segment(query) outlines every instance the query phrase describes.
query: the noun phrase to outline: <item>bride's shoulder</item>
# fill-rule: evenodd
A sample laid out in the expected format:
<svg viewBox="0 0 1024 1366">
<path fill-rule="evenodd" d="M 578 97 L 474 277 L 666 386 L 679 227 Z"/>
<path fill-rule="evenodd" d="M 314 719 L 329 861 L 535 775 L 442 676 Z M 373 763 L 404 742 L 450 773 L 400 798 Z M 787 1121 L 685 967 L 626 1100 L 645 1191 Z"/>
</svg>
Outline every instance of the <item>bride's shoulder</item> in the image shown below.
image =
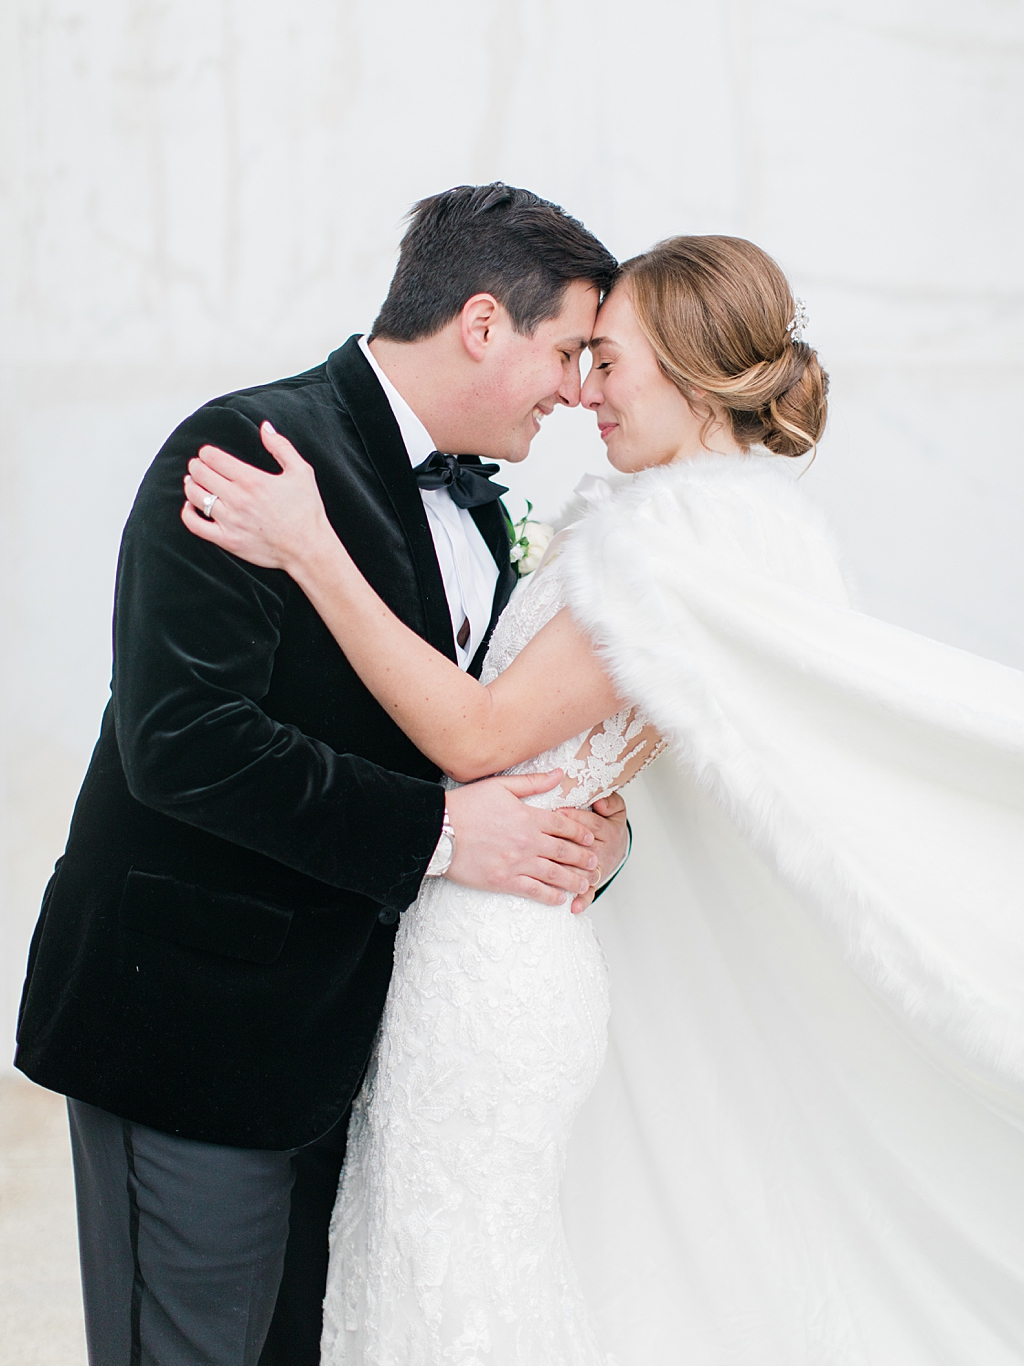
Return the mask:
<svg viewBox="0 0 1024 1366">
<path fill-rule="evenodd" d="M 686 523 L 691 533 L 718 529 L 738 519 L 746 523 L 752 518 L 798 520 L 825 529 L 823 516 L 797 485 L 796 472 L 783 464 L 783 457 L 752 453 L 747 455 L 706 455 L 658 466 L 607 484 L 602 499 L 590 502 L 588 522 L 608 528 L 616 524 L 645 525 Z"/>
<path fill-rule="evenodd" d="M 680 460 L 643 471 L 615 487 L 614 492 L 617 501 L 631 502 L 635 510 L 646 504 L 669 506 L 674 502 L 681 506 L 711 504 L 777 505 L 798 508 L 809 506 L 797 484 L 795 473 L 783 465 L 783 457 L 752 452 L 744 455 L 710 454 Z"/>
<path fill-rule="evenodd" d="M 839 554 L 831 531 L 823 514 L 797 484 L 797 472 L 779 456 L 753 454 L 745 455 L 706 455 L 646 470 L 611 488 L 581 527 L 581 540 L 589 541 L 592 555 L 600 542 L 632 543 L 637 554 L 656 553 L 659 546 L 673 556 L 688 549 L 711 561 L 745 567 L 775 578 L 799 582 L 816 581 L 830 597 L 839 593 Z"/>
</svg>

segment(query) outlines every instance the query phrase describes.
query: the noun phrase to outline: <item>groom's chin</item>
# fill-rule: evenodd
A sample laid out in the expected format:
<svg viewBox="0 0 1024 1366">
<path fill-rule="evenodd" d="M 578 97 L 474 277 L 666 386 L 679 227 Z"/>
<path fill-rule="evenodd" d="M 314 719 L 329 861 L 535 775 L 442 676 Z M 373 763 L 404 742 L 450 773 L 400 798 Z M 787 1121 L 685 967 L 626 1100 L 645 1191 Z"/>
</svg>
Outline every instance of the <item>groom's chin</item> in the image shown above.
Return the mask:
<svg viewBox="0 0 1024 1366">
<path fill-rule="evenodd" d="M 531 421 L 530 429 L 511 434 L 501 454 L 494 457 L 510 463 L 519 463 L 526 459 L 531 452 L 532 444 L 539 432 L 535 430 Z"/>
<path fill-rule="evenodd" d="M 538 425 L 532 419 L 517 426 L 507 424 L 496 430 L 492 427 L 488 432 L 477 431 L 476 442 L 471 448 L 474 454 L 485 460 L 497 460 L 512 464 L 521 463 L 530 453 L 532 444 L 539 432 Z"/>
<path fill-rule="evenodd" d="M 516 464 L 525 460 L 530 453 L 531 443 L 529 439 L 520 441 L 509 440 L 500 444 L 496 443 L 488 449 L 475 448 L 473 452 L 483 460 L 490 460 L 499 461 L 509 464 Z"/>
</svg>

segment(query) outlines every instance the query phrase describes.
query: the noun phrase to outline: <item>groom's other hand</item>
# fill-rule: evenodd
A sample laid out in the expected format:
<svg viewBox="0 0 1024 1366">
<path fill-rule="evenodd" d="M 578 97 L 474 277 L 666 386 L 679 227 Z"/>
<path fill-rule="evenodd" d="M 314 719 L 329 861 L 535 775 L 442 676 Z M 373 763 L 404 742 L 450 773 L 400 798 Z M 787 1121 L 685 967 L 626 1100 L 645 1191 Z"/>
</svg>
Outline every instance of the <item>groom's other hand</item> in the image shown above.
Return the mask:
<svg viewBox="0 0 1024 1366">
<path fill-rule="evenodd" d="M 592 885 L 585 892 L 575 897 L 571 907 L 573 914 L 579 914 L 590 906 L 598 890 L 619 871 L 629 852 L 630 842 L 625 801 L 619 792 L 594 803 L 592 809 L 573 812 L 574 817 L 586 824 L 594 836 L 593 850 L 597 853 L 598 866 L 591 876 Z"/>
<path fill-rule="evenodd" d="M 550 773 L 494 777 L 463 786 L 447 794 L 446 802 L 455 840 L 455 853 L 446 876 L 457 883 L 483 890 L 512 893 L 552 906 L 592 893 L 592 881 L 600 864 L 590 812 L 565 809 L 546 810 L 524 804 L 522 798 L 552 790 L 563 779 L 561 770 Z"/>
</svg>

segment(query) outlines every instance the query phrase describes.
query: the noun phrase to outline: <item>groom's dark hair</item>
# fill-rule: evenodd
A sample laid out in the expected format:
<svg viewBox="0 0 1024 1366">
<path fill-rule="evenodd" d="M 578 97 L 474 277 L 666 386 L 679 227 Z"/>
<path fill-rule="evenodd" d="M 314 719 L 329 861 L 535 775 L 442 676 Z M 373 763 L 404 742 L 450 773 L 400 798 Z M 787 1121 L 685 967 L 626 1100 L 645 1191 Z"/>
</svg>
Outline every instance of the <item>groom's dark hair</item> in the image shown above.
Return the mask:
<svg viewBox="0 0 1024 1366">
<path fill-rule="evenodd" d="M 372 336 L 402 342 L 413 342 L 436 334 L 460 313 L 467 300 L 480 292 L 490 293 L 506 308 L 516 331 L 530 336 L 541 322 L 558 315 L 567 286 L 574 281 L 587 282 L 603 296 L 612 285 L 617 267 L 614 257 L 583 225 L 556 205 L 528 191 L 496 182 L 482 186 L 460 186 L 419 201 L 411 211 L 388 295 L 373 326 Z"/>
</svg>

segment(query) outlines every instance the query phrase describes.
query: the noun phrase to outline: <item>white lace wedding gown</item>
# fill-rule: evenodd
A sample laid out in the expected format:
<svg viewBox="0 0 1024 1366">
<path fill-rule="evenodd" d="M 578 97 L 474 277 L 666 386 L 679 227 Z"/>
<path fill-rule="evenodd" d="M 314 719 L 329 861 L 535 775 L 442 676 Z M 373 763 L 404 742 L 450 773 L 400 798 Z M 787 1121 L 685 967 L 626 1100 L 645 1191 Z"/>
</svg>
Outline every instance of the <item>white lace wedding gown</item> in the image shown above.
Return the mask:
<svg viewBox="0 0 1024 1366">
<path fill-rule="evenodd" d="M 441 879 L 428 881 L 398 930 L 393 978 L 370 1070 L 353 1111 L 346 1164 L 333 1220 L 322 1355 L 324 1366 L 593 1366 L 606 1362 L 574 1271 L 562 1226 L 559 1192 L 572 1120 L 596 1081 L 605 1056 L 609 1007 L 606 966 L 589 917 L 510 895 L 477 892 Z M 627 711 L 512 771 L 566 770 L 563 787 L 530 800 L 544 807 L 590 805 L 650 761 L 659 743 L 639 716 Z M 485 683 L 497 676 L 566 602 L 558 559 L 523 582 L 498 623 L 481 676 Z"/>
<path fill-rule="evenodd" d="M 573 1123 L 601 1065 L 608 1005 L 604 964 L 589 917 L 434 883 L 404 918 L 379 1050 L 356 1112 L 334 1233 L 324 1344 L 327 1366 L 593 1366 L 608 1349 L 623 1366 L 1020 1366 L 1024 1347 L 1024 674 L 875 621 L 852 608 L 827 527 L 776 457 L 709 457 L 658 468 L 583 495 L 590 506 L 553 563 L 525 583 L 496 630 L 486 676 L 497 674 L 566 598 L 626 696 L 670 743 L 677 764 L 656 764 L 629 794 L 638 847 L 597 908 L 612 985 L 609 1062 Z M 566 766 L 578 805 L 628 777 L 646 732 L 627 714 L 583 745 L 579 736 L 529 767 Z M 605 1347 L 599 1347 L 563 1237 L 557 1190 L 571 1125 L 563 1193 L 568 1241 Z"/>
</svg>

